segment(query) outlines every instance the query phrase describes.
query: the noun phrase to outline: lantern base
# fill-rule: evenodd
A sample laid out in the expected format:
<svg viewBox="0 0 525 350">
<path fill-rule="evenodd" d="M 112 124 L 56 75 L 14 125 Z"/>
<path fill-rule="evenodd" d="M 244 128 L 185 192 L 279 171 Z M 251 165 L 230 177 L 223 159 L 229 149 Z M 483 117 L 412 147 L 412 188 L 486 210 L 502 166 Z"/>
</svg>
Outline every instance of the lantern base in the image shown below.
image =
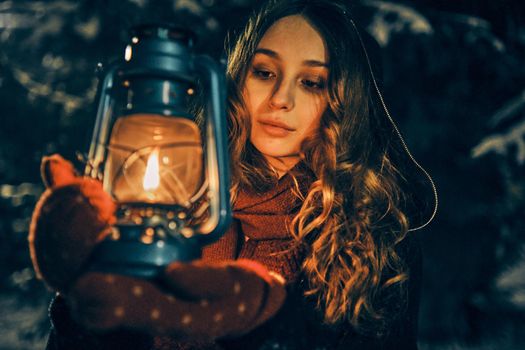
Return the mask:
<svg viewBox="0 0 525 350">
<path fill-rule="evenodd" d="M 201 247 L 192 239 L 186 239 L 181 236 L 176 238 L 172 237 L 165 239 L 160 239 L 147 243 L 136 239 L 136 231 L 142 228 L 135 226 L 117 226 L 120 235 L 118 240 L 110 238 L 103 241 L 96 247 L 93 256 L 93 261 L 90 267 L 90 271 L 128 275 L 141 278 L 149 279 L 153 279 L 160 275 L 166 266 L 173 262 L 187 262 L 201 258 Z"/>
</svg>

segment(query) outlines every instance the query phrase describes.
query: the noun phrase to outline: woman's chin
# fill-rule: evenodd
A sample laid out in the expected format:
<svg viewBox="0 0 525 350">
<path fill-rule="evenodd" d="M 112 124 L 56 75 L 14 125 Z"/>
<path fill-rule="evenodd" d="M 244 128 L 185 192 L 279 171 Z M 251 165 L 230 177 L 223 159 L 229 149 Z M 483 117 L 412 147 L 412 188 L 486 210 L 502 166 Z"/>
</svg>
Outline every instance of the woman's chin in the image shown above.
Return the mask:
<svg viewBox="0 0 525 350">
<path fill-rule="evenodd" d="M 267 158 L 280 159 L 284 160 L 290 158 L 299 158 L 299 155 L 297 151 L 293 150 L 287 150 L 282 148 L 268 147 L 257 147 L 257 144 L 256 146 L 257 150 Z"/>
<path fill-rule="evenodd" d="M 252 143 L 259 152 L 268 157 L 281 158 L 292 157 L 299 153 L 296 147 L 292 147 L 286 142 L 278 142 L 272 139 L 262 138 L 258 140 L 252 140 Z"/>
</svg>

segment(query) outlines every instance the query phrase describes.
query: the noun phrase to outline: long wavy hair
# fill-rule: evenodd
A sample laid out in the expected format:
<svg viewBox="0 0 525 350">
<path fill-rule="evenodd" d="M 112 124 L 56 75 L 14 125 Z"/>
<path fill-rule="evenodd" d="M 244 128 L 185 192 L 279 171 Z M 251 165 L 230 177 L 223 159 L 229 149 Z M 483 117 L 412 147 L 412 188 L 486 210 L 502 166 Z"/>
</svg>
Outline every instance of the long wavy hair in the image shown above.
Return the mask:
<svg viewBox="0 0 525 350">
<path fill-rule="evenodd" d="M 332 323 L 347 320 L 357 329 L 385 324 L 389 316 L 375 301 L 384 288 L 405 294 L 408 274 L 405 264 L 396 252 L 396 245 L 406 236 L 409 224 L 399 204 L 405 199 L 398 183 L 402 177 L 392 161 L 392 141 L 394 134 L 374 94 L 368 63 L 359 35 L 346 7 L 337 1 L 323 0 L 280 0 L 269 2 L 250 18 L 245 28 L 230 47 L 227 74 L 229 86 L 229 131 L 232 168 L 232 193 L 234 198 L 239 188 L 245 186 L 262 188 L 276 179 L 276 174 L 249 140 L 250 131 L 249 118 L 242 94 L 246 76 L 256 49 L 261 39 L 270 26 L 281 18 L 291 15 L 301 15 L 323 36 L 329 55 L 328 104 L 317 133 L 307 138 L 302 145 L 303 162 L 315 174 L 315 179 L 304 196 L 302 206 L 291 223 L 290 231 L 297 242 L 307 247 L 307 256 L 302 266 L 310 287 L 305 294 L 315 296 L 319 307 L 323 310 L 325 322 Z"/>
</svg>

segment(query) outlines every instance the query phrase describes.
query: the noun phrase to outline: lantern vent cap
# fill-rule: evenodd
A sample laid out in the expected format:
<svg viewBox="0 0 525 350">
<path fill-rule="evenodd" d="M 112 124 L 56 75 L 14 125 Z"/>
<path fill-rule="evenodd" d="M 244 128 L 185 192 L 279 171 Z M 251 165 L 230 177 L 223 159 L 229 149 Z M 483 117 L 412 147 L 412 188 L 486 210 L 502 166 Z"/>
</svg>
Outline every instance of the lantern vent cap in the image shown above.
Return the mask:
<svg viewBox="0 0 525 350">
<path fill-rule="evenodd" d="M 188 29 L 168 23 L 148 23 L 146 24 L 142 24 L 134 27 L 130 30 L 130 34 L 133 40 L 156 39 L 165 40 L 169 40 L 181 43 L 189 47 L 193 47 L 196 39 L 196 36 L 194 32 Z"/>
</svg>

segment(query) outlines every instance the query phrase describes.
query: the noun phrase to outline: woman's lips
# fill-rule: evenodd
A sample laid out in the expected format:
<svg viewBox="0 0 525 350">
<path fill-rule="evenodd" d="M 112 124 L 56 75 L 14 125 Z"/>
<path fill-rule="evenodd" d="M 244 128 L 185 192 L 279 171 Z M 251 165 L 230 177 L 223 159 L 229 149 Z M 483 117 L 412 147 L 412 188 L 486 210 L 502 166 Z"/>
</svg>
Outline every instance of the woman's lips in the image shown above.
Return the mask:
<svg viewBox="0 0 525 350">
<path fill-rule="evenodd" d="M 271 136 L 278 137 L 284 137 L 296 130 L 292 128 L 283 123 L 274 121 L 266 120 L 259 120 L 258 122 L 262 130 L 267 134 Z"/>
</svg>

